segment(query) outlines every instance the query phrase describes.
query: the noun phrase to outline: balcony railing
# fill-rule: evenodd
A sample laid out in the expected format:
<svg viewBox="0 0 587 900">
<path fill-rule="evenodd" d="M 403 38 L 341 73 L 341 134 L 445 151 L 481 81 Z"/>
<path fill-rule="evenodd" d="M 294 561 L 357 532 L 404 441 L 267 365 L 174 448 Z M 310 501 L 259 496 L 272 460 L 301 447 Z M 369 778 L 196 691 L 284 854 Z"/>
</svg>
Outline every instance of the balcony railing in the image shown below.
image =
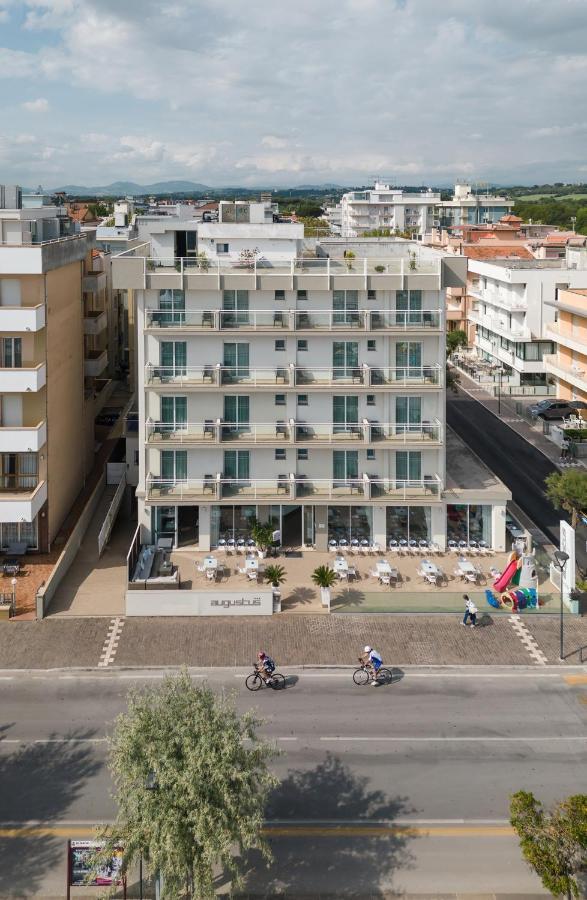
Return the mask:
<svg viewBox="0 0 587 900">
<path fill-rule="evenodd" d="M 215 364 L 195 367 L 191 366 L 180 366 L 170 367 L 147 364 L 145 371 L 145 383 L 155 387 L 163 386 L 203 388 L 218 387 L 225 385 L 233 387 L 280 387 L 285 388 L 308 387 L 314 389 L 345 385 L 360 387 L 401 387 L 440 388 L 443 383 L 443 367 L 439 365 L 392 367 L 349 366 L 312 368 L 295 366 L 275 367 L 226 366 Z"/>
<path fill-rule="evenodd" d="M 39 483 L 38 475 L 12 475 L 0 475 L 0 492 L 8 493 L 33 492 Z"/>
<path fill-rule="evenodd" d="M 234 424 L 217 419 L 196 423 L 180 423 L 146 422 L 146 442 L 189 445 L 225 443 L 264 444 L 280 446 L 284 444 L 334 444 L 345 443 L 402 445 L 412 443 L 439 443 L 442 439 L 442 425 L 437 419 L 416 424 L 370 422 L 365 420 L 359 423 L 308 423 L 291 420 L 281 422 Z"/>
<path fill-rule="evenodd" d="M 430 475 L 416 480 L 384 479 L 364 475 L 360 478 L 332 479 L 313 478 L 300 475 L 286 474 L 270 479 L 236 479 L 216 474 L 197 479 L 173 480 L 150 475 L 146 482 L 146 492 L 149 500 L 169 503 L 219 500 L 263 500 L 274 499 L 278 502 L 289 499 L 339 500 L 392 499 L 397 500 L 420 499 L 439 499 L 443 488 L 439 475 Z"/>
<path fill-rule="evenodd" d="M 148 309 L 145 313 L 145 328 L 216 331 L 220 330 L 319 331 L 355 330 L 376 331 L 390 331 L 439 330 L 442 326 L 443 312 L 437 309 L 407 311 L 391 310 L 351 310 L 343 311 L 330 309 L 306 311 L 292 310 L 248 310 L 244 311 L 202 310 L 171 311 L 158 309 L 154 310 Z"/>
</svg>

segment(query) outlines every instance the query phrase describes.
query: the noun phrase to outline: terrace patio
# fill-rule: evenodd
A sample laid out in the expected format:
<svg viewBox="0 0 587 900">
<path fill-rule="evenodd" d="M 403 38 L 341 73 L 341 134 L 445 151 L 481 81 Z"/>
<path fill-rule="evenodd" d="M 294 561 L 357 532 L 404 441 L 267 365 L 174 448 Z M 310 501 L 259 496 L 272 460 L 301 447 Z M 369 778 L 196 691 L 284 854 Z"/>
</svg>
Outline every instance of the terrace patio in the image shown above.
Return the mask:
<svg viewBox="0 0 587 900">
<path fill-rule="evenodd" d="M 459 555 L 451 552 L 433 553 L 400 556 L 389 552 L 365 555 L 360 552 L 343 554 L 350 568 L 355 568 L 356 576 L 340 580 L 332 589 L 331 612 L 445 612 L 460 611 L 463 605 L 462 596 L 465 591 L 477 602 L 480 610 L 488 609 L 484 592 L 494 581 L 489 568 L 503 571 L 510 553 L 494 553 L 466 557 L 481 573 L 476 583 L 466 582 L 457 572 Z M 171 562 L 179 568 L 181 589 L 209 591 L 237 590 L 265 583 L 260 573 L 267 565 L 276 564 L 285 568 L 285 582 L 281 587 L 282 613 L 322 613 L 319 589 L 312 582 L 312 572 L 320 565 L 333 566 L 336 553 L 309 550 L 281 553 L 280 557 L 258 560 L 259 574 L 256 582 L 238 571 L 245 566 L 246 555 L 219 549 L 211 554 L 188 549 L 171 552 Z M 542 611 L 549 611 L 552 600 L 559 595 L 549 581 L 546 566 L 537 563 L 539 597 L 546 601 Z M 399 573 L 398 581 L 387 585 L 381 583 L 374 573 L 377 562 L 383 558 Z M 419 573 L 423 558 L 435 564 L 445 577 L 436 584 L 427 583 Z M 218 560 L 218 575 L 211 581 L 203 570 L 205 557 L 212 555 Z"/>
</svg>

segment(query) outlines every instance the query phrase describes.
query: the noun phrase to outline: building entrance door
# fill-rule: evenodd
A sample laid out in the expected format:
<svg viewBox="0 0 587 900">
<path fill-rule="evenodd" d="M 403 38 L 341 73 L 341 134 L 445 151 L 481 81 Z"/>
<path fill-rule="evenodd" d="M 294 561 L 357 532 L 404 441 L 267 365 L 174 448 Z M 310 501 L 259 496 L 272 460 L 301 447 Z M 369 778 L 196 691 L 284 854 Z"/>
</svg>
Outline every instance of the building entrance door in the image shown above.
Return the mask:
<svg viewBox="0 0 587 900">
<path fill-rule="evenodd" d="M 199 506 L 178 506 L 177 543 L 177 547 L 183 547 L 197 545 L 199 538 Z"/>
<path fill-rule="evenodd" d="M 281 543 L 284 548 L 298 548 L 302 546 L 302 506 L 297 506 L 283 505 L 281 512 Z"/>
</svg>

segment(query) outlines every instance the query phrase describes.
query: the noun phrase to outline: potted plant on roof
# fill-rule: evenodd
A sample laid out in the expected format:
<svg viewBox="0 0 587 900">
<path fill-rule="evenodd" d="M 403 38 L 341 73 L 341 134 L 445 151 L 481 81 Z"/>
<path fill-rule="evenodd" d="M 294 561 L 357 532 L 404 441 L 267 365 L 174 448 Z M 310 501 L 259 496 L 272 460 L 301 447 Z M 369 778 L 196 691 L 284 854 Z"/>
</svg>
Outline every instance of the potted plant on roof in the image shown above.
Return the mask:
<svg viewBox="0 0 587 900">
<path fill-rule="evenodd" d="M 353 270 L 353 261 L 356 255 L 353 251 L 349 249 L 344 251 L 344 257 L 346 261 L 347 268 L 349 272 Z"/>
<path fill-rule="evenodd" d="M 197 253 L 196 260 L 197 258 L 197 266 L 200 271 L 205 272 L 209 271 L 210 264 L 210 260 L 205 251 L 203 249 Z"/>
<path fill-rule="evenodd" d="M 271 522 L 264 523 L 254 520 L 251 530 L 251 535 L 257 546 L 259 558 L 265 558 L 268 550 L 272 546 L 274 528 Z"/>
<path fill-rule="evenodd" d="M 330 608 L 330 598 L 331 600 L 330 590 L 336 582 L 337 578 L 335 571 L 327 565 L 321 565 L 316 568 L 312 574 L 312 580 L 320 589 L 322 606 Z"/>
</svg>

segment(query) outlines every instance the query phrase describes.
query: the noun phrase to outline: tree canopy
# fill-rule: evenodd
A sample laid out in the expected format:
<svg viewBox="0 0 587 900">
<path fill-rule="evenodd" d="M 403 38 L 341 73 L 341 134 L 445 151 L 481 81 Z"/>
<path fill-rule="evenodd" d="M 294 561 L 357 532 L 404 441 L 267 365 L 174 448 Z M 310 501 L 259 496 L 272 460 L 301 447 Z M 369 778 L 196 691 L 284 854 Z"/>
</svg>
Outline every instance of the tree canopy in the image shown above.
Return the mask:
<svg viewBox="0 0 587 900">
<path fill-rule="evenodd" d="M 579 513 L 587 509 L 587 472 L 577 469 L 568 469 L 561 473 L 555 472 L 548 475 L 545 480 L 546 490 L 546 495 L 555 508 L 562 508 L 572 516 L 572 527 L 576 527 Z"/>
<path fill-rule="evenodd" d="M 99 858 L 107 858 L 113 846 L 123 846 L 123 872 L 143 857 L 150 873 L 163 875 L 162 898 L 210 898 L 214 896 L 214 877 L 221 866 L 237 886 L 242 882 L 239 858 L 253 846 L 270 859 L 268 848 L 261 835 L 266 799 L 277 781 L 266 766 L 277 752 L 273 746 L 256 736 L 260 720 L 251 712 L 239 716 L 230 697 L 215 694 L 208 686 L 195 686 L 186 671 L 167 678 L 161 685 L 143 692 L 131 692 L 127 711 L 117 718 L 109 749 L 109 765 L 114 781 L 118 812 L 115 824 L 101 832 L 107 844 Z"/>
<path fill-rule="evenodd" d="M 447 355 L 450 355 L 456 351 L 459 347 L 466 346 L 468 342 L 467 339 L 467 335 L 465 331 L 456 328 L 455 330 L 447 332 L 446 339 Z"/>
<path fill-rule="evenodd" d="M 575 875 L 587 864 L 587 795 L 573 795 L 555 806 L 550 813 L 544 811 L 542 804 L 530 792 L 520 791 L 512 795 L 510 802 L 510 820 L 519 837 L 523 856 L 541 879 L 544 886 L 556 896 L 579 897 L 579 887 Z"/>
</svg>

